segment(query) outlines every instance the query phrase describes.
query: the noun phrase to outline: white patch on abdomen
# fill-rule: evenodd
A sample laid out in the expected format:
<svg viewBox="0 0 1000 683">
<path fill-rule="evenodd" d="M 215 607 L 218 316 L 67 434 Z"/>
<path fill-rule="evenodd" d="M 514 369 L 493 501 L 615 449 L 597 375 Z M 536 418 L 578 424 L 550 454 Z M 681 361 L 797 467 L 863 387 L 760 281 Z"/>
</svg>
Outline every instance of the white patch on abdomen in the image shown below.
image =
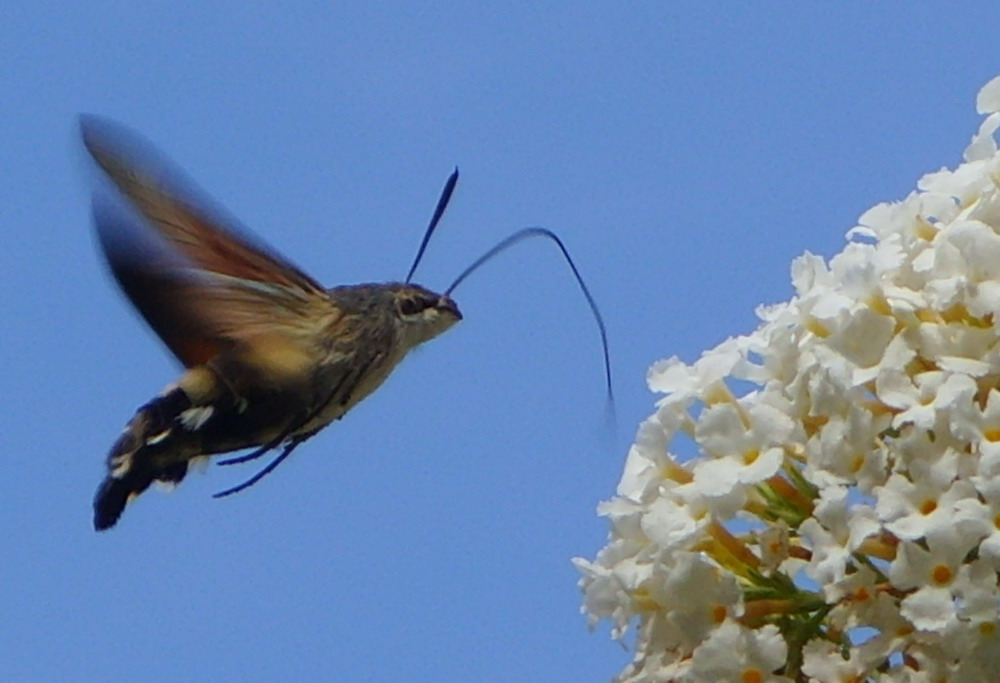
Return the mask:
<svg viewBox="0 0 1000 683">
<path fill-rule="evenodd" d="M 214 413 L 214 407 L 210 405 L 205 406 L 198 406 L 190 408 L 180 413 L 178 419 L 182 426 L 189 431 L 196 431 L 201 428 Z"/>
</svg>

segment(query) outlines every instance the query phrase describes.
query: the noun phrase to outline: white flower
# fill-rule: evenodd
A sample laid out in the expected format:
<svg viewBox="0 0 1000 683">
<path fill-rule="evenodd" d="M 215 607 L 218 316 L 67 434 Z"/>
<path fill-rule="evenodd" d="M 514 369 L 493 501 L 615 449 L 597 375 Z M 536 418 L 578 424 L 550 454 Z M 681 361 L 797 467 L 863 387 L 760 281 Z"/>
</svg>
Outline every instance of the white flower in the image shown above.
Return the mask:
<svg viewBox="0 0 1000 683">
<path fill-rule="evenodd" d="M 768 626 L 755 630 L 748 629 L 731 620 L 722 624 L 695 650 L 691 669 L 685 680 L 696 682 L 713 681 L 749 681 L 774 683 L 792 680 L 773 673 L 785 664 L 787 649 L 777 627 Z"/>
<path fill-rule="evenodd" d="M 950 539 L 928 539 L 927 548 L 909 542 L 900 545 L 900 552 L 890 567 L 890 580 L 898 589 L 917 589 L 902 600 L 900 614 L 918 629 L 925 631 L 944 631 L 957 625 L 956 620 L 961 616 L 967 617 L 983 608 L 983 597 L 987 596 L 986 603 L 996 600 L 995 575 L 986 561 L 966 562 L 967 544 Z M 976 598 L 970 604 L 963 597 Z M 991 617 L 995 617 L 995 610 L 986 613 Z M 993 584 L 992 590 L 988 590 L 988 584 Z"/>
<path fill-rule="evenodd" d="M 702 538 L 704 528 L 710 520 L 706 507 L 689 504 L 679 497 L 661 497 L 646 507 L 640 522 L 642 531 L 649 541 L 661 548 L 682 550 L 690 548 L 693 540 Z"/>
<path fill-rule="evenodd" d="M 689 365 L 676 357 L 654 364 L 647 376 L 649 388 L 661 394 L 654 414 L 641 424 L 613 499 L 598 506 L 612 528 L 608 542 L 593 561 L 577 559 L 588 621 L 610 620 L 616 639 L 635 626 L 635 658 L 619 681 L 741 681 L 992 681 L 1000 670 L 1000 254 L 1000 151 L 994 137 L 1000 126 L 1000 76 L 981 90 L 976 106 L 985 117 L 957 167 L 925 174 L 907 198 L 871 207 L 848 234 L 849 244 L 828 262 L 807 252 L 792 263 L 793 299 L 757 309 L 761 325 L 749 334 L 730 338 Z M 691 452 L 674 444 L 678 437 L 695 442 L 695 456 L 682 460 L 671 451 Z"/>
<path fill-rule="evenodd" d="M 916 483 L 901 475 L 897 474 L 891 476 L 887 484 L 878 490 L 877 514 L 889 531 L 904 540 L 916 540 L 941 536 L 958 537 L 964 531 L 957 525 L 956 508 L 959 504 L 976 498 L 976 491 L 971 482 L 963 480 L 948 482 L 934 481 L 931 476 L 919 477 Z M 977 533 L 975 529 L 967 532 L 967 540 L 955 544 L 965 546 L 967 552 L 975 542 Z M 929 468 L 928 473 L 933 472 L 935 468 Z"/>
<path fill-rule="evenodd" d="M 802 670 L 811 680 L 820 681 L 853 681 L 862 680 L 863 675 L 868 672 L 865 663 L 861 660 L 860 649 L 853 649 L 849 654 L 849 658 L 845 659 L 842 653 L 842 648 L 831 642 L 819 639 L 808 642 L 803 649 L 803 663 Z"/>
<path fill-rule="evenodd" d="M 853 554 L 861 545 L 864 540 L 878 533 L 880 529 L 873 510 L 866 506 L 859 506 L 852 510 L 848 509 L 847 502 L 848 490 L 844 487 L 830 487 L 822 491 L 813 517 L 803 521 L 799 528 L 802 537 L 812 552 L 812 558 L 806 570 L 807 575 L 821 586 L 828 600 L 836 601 L 843 597 L 846 588 L 844 583 L 848 578 L 848 569 L 852 569 L 851 576 L 857 575 L 857 571 L 853 567 Z"/>
</svg>

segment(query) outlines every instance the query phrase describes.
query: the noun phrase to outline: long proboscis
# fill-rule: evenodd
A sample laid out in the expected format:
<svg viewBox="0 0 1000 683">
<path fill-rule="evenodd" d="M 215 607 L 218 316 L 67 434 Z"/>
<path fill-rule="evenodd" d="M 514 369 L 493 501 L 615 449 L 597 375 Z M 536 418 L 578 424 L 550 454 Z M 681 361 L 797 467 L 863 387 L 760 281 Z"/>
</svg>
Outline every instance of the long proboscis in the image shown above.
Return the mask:
<svg viewBox="0 0 1000 683">
<path fill-rule="evenodd" d="M 456 185 L 459 175 L 459 171 L 457 166 L 447 180 L 438 201 L 431 219 L 425 232 L 417 253 L 405 280 L 406 283 L 409 283 L 423 256 L 430 239 L 436 228 L 438 223 L 447 207 Z"/>
<path fill-rule="evenodd" d="M 555 233 L 548 229 L 540 227 L 529 227 L 517 231 L 500 242 L 477 259 L 461 273 L 445 291 L 445 296 L 450 296 L 455 289 L 476 270 L 495 256 L 522 241 L 534 237 L 543 237 L 552 240 L 562 253 L 588 303 L 599 330 L 602 345 L 606 379 L 606 389 L 609 402 L 613 400 L 612 380 L 609 350 L 605 323 L 599 309 L 584 280 L 563 242 Z"/>
</svg>

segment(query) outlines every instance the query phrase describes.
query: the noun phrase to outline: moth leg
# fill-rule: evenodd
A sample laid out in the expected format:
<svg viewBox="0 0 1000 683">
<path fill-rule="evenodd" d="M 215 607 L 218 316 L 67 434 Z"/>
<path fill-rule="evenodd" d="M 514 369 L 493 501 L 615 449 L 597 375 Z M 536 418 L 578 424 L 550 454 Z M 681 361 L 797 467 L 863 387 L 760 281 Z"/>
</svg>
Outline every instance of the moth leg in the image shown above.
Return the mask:
<svg viewBox="0 0 1000 683">
<path fill-rule="evenodd" d="M 284 448 L 280 454 L 251 478 L 241 484 L 226 490 L 213 494 L 213 498 L 222 498 L 239 492 L 252 486 L 279 466 L 306 437 L 295 437 Z"/>
</svg>

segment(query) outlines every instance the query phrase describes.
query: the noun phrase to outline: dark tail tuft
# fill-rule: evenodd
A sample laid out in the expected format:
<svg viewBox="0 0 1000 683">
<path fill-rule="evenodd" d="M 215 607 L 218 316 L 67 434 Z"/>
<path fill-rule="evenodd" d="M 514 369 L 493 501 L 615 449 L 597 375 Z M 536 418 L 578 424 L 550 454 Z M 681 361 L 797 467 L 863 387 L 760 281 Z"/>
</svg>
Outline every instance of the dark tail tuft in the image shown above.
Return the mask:
<svg viewBox="0 0 1000 683">
<path fill-rule="evenodd" d="M 152 475 L 147 473 L 131 472 L 119 479 L 109 476 L 103 481 L 95 496 L 94 503 L 94 529 L 100 531 L 113 527 L 117 522 L 128 502 L 149 487 L 153 480 Z"/>
<path fill-rule="evenodd" d="M 98 532 L 114 526 L 128 503 L 147 489 L 154 480 L 179 484 L 188 470 L 188 461 L 179 454 L 179 459 L 171 461 L 170 453 L 180 449 L 174 431 L 175 419 L 182 412 L 191 407 L 191 402 L 181 389 L 175 389 L 141 407 L 136 413 L 110 451 L 107 459 L 108 475 L 99 487 L 94 499 L 94 527 Z"/>
</svg>

